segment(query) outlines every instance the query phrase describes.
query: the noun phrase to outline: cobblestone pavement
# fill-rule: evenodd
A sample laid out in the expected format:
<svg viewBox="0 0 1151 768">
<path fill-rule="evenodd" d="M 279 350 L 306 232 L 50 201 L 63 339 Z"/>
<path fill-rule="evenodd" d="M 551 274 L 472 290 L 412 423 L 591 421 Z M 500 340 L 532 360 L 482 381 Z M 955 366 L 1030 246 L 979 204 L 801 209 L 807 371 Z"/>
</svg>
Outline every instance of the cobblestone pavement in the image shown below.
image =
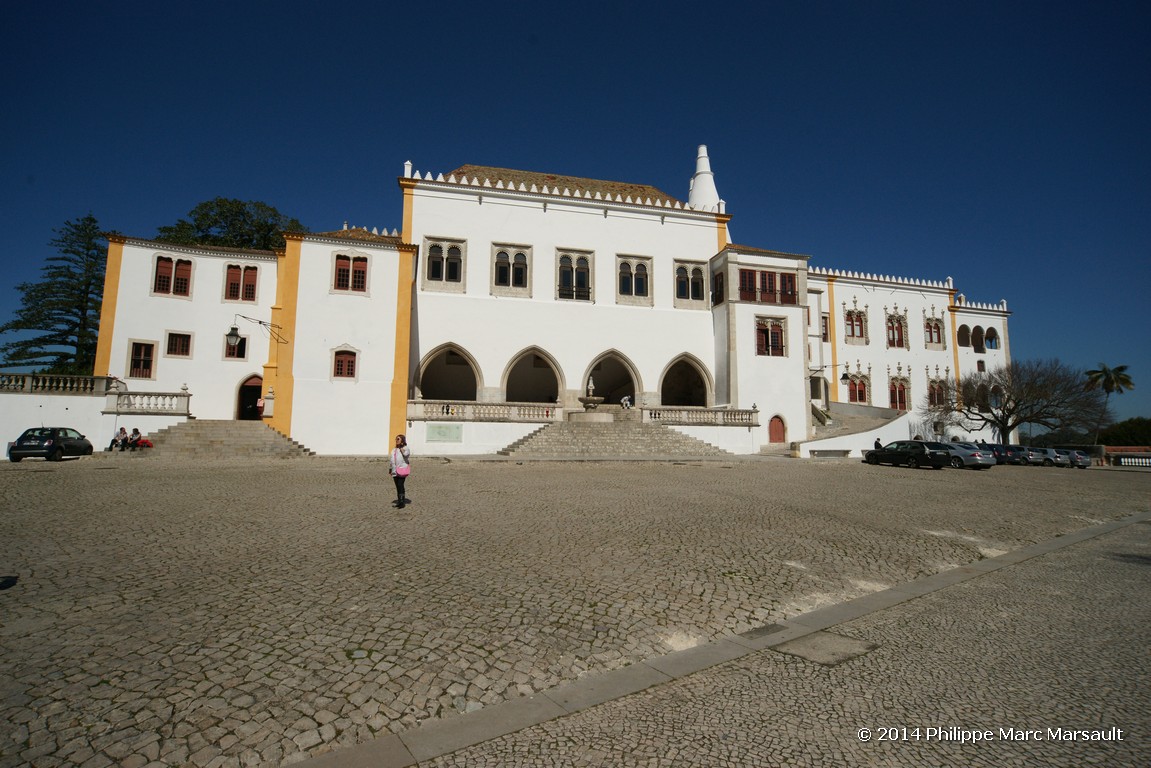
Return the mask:
<svg viewBox="0 0 1151 768">
<path fill-rule="evenodd" d="M 395 493 L 381 461 L 330 459 L 179 465 L 155 458 L 102 458 L 51 464 L 29 461 L 0 468 L 0 574 L 20 577 L 0 598 L 0 766 L 277 766 L 519 696 L 763 624 L 1108 520 L 1146 511 L 1151 474 L 1000 466 L 988 472 L 909 470 L 841 461 L 771 460 L 664 463 L 535 463 L 418 459 L 408 489 L 416 503 L 400 512 L 389 505 Z"/>
<path fill-rule="evenodd" d="M 927 765 L 1002 768 L 1006 766 L 1142 768 L 1151 764 L 1151 655 L 1151 524 L 1136 524 L 836 627 L 821 636 L 841 647 L 855 641 L 863 654 L 837 664 L 816 662 L 801 640 L 764 650 L 664 685 L 514 733 L 419 765 L 423 768 L 573 766 L 685 768 L 695 766 L 882 766 L 916 768 Z"/>
</svg>

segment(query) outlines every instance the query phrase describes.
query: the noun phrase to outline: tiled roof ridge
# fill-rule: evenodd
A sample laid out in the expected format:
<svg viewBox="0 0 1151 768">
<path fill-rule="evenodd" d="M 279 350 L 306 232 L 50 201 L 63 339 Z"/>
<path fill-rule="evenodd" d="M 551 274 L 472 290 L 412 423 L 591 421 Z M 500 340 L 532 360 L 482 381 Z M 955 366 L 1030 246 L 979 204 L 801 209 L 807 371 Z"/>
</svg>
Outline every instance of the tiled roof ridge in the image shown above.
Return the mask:
<svg viewBox="0 0 1151 768">
<path fill-rule="evenodd" d="M 394 242 L 401 237 L 397 229 L 392 229 L 391 234 L 385 227 L 382 232 L 375 226 L 369 231 L 367 227 L 350 226 L 345 222 L 343 228 L 338 230 L 322 232 L 302 233 L 304 237 L 313 236 L 340 239 L 382 242 Z"/>
<path fill-rule="evenodd" d="M 412 165 L 409 161 L 405 166 L 404 178 L 468 186 L 618 203 L 677 210 L 707 212 L 726 214 L 722 200 L 718 206 L 709 207 L 695 206 L 677 199 L 650 185 L 600 180 L 556 174 L 466 164 L 452 171 L 445 177 L 443 173 L 435 175 L 412 170 Z"/>
</svg>

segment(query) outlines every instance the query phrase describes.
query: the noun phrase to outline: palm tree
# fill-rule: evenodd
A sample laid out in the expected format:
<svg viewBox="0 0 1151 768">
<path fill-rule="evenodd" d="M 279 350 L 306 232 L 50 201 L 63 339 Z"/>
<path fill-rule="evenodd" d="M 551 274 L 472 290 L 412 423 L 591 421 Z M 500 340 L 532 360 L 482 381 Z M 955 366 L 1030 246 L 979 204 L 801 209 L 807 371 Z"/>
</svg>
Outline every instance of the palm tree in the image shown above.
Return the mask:
<svg viewBox="0 0 1151 768">
<path fill-rule="evenodd" d="M 1105 394 L 1104 414 L 1106 413 L 1109 402 L 1109 398 L 1112 393 L 1122 394 L 1125 390 L 1132 389 L 1134 385 L 1132 379 L 1126 372 L 1128 365 L 1123 365 L 1112 368 L 1101 362 L 1098 369 L 1085 371 L 1087 381 L 1085 385 L 1085 390 L 1091 390 L 1102 388 Z M 1101 424 L 1097 426 L 1095 441 L 1097 445 L 1099 431 Z"/>
</svg>

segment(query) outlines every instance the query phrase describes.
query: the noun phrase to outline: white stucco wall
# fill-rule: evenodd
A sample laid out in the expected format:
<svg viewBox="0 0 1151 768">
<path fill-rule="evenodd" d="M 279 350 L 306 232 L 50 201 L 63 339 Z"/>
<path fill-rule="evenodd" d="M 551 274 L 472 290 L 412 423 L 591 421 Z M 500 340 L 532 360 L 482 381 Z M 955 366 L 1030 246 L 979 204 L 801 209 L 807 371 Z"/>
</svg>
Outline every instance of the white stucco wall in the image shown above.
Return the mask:
<svg viewBox="0 0 1151 768">
<path fill-rule="evenodd" d="M 390 449 L 391 388 L 395 372 L 395 345 L 399 255 L 396 248 L 357 242 L 339 242 L 315 236 L 301 242 L 299 296 L 297 300 L 293 366 L 294 390 L 290 436 L 320 454 L 351 455 L 386 455 Z M 367 258 L 367 291 L 333 290 L 333 278 L 336 255 Z M 341 349 L 357 353 L 355 378 L 334 377 L 334 354 Z"/>
<path fill-rule="evenodd" d="M 192 414 L 200 419 L 235 419 L 240 385 L 252 375 L 262 376 L 271 339 L 261 326 L 235 317 L 239 314 L 269 322 L 276 291 L 276 259 L 272 253 L 234 253 L 208 249 L 176 247 L 131 239 L 125 243 L 117 292 L 117 312 L 113 326 L 109 375 L 123 379 L 132 392 L 178 392 L 185 384 L 193 395 Z M 188 297 L 152 293 L 156 256 L 192 261 L 191 289 Z M 253 302 L 225 300 L 225 272 L 229 264 L 258 267 L 257 300 Z M 149 342 L 155 347 L 152 379 L 129 377 L 132 342 Z M 247 358 L 242 360 L 225 358 L 225 337 L 233 323 L 247 340 Z M 191 335 L 191 355 L 187 357 L 167 356 L 167 336 L 171 332 Z"/>
</svg>

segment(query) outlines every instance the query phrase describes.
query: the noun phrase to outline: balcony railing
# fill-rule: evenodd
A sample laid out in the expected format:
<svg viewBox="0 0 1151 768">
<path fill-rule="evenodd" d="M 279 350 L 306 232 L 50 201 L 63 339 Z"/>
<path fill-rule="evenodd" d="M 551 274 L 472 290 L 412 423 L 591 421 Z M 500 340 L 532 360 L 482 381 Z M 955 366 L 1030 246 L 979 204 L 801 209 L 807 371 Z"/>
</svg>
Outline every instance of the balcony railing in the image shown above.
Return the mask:
<svg viewBox="0 0 1151 768">
<path fill-rule="evenodd" d="M 190 394 L 186 391 L 176 393 L 136 392 L 110 392 L 106 394 L 104 413 L 144 415 L 169 415 L 186 416 L 190 415 Z"/>
<path fill-rule="evenodd" d="M 427 400 L 408 401 L 407 416 L 409 420 L 426 421 L 544 422 L 562 421 L 564 417 L 564 410 L 556 404 L 540 403 L 485 403 L 470 401 Z"/>
<path fill-rule="evenodd" d="M 110 389 L 116 380 L 110 377 L 102 377 L 46 374 L 0 373 L 0 392 L 43 394 L 90 395 L 102 395 Z"/>
<path fill-rule="evenodd" d="M 759 410 L 737 409 L 714 409 L 710 408 L 682 406 L 674 407 L 643 408 L 643 421 L 671 425 L 735 426 L 754 427 L 759 426 Z"/>
<path fill-rule="evenodd" d="M 794 292 L 771 291 L 743 288 L 739 288 L 739 294 L 740 300 L 746 302 L 773 304 L 794 305 L 798 303 L 798 294 Z"/>
</svg>

